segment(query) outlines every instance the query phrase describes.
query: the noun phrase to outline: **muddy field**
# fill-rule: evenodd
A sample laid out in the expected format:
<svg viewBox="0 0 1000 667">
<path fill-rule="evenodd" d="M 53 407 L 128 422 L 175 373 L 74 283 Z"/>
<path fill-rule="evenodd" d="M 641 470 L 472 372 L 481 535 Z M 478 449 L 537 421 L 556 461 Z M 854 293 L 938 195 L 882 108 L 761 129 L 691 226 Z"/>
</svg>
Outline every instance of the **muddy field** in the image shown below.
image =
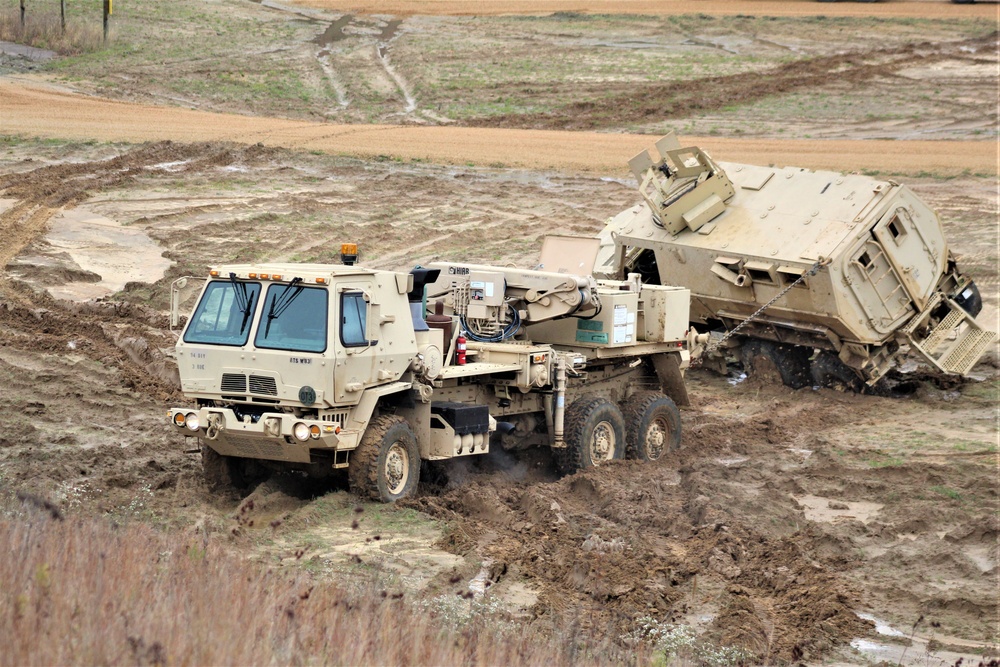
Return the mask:
<svg viewBox="0 0 1000 667">
<path fill-rule="evenodd" d="M 372 510 L 361 532 L 349 529 L 352 501 L 345 491 L 277 477 L 245 499 L 213 496 L 203 486 L 193 446 L 166 433 L 162 408 L 179 400 L 163 350 L 172 344 L 163 315 L 169 279 L 221 261 L 330 260 L 341 239 L 357 240 L 373 266 L 401 268 L 442 256 L 494 262 L 532 260 L 541 233 L 595 233 L 608 213 L 635 198 L 629 186 L 614 180 L 563 174 L 370 162 L 215 144 L 127 146 L 9 142 L 5 151 L 1 221 L 10 240 L 0 361 L 5 431 L 0 452 L 4 485 L 40 491 L 71 512 L 100 513 L 187 530 L 198 525 L 272 561 L 296 563 L 293 553 L 306 548 L 319 572 L 351 573 L 355 554 L 438 601 L 461 581 L 488 580 L 493 596 L 533 623 L 578 623 L 585 630 L 627 636 L 641 616 L 690 626 L 722 645 L 739 645 L 781 661 L 836 656 L 850 663 L 900 655 L 901 639 L 876 634 L 870 617 L 911 637 L 910 657 L 944 656 L 979 653 L 996 641 L 996 393 L 995 356 L 975 371 L 980 380 L 946 388 L 920 381 L 906 397 L 880 398 L 731 381 L 705 372 L 692 372 L 693 407 L 685 411 L 683 450 L 653 467 L 626 463 L 559 481 L 546 457 L 503 458 L 438 470 L 406 508 Z M 914 179 L 910 185 L 941 209 L 960 257 L 967 257 L 987 297 L 987 312 L 996 314 L 996 246 L 989 246 L 997 195 L 985 181 Z M 164 278 L 127 282 L 106 267 L 148 265 L 160 252 L 174 263 Z M 110 244 L 93 231 L 114 224 L 155 241 L 154 246 Z M 378 204 L 387 190 L 408 192 L 407 207 Z M 20 233 L 25 220 L 36 220 L 35 237 Z M 59 301 L 30 292 L 29 285 L 67 299 Z M 489 243 L 469 244 L 487 225 Z"/>
<path fill-rule="evenodd" d="M 378 578 L 410 591 L 417 603 L 452 619 L 486 610 L 503 623 L 526 623 L 555 632 L 585 631 L 628 648 L 645 627 L 686 627 L 717 647 L 743 647 L 761 663 L 974 664 L 1000 652 L 998 446 L 999 357 L 993 349 L 967 381 L 944 383 L 913 372 L 893 397 L 858 396 L 825 389 L 794 390 L 749 378 L 691 371 L 682 448 L 653 466 L 624 462 L 560 480 L 544 453 L 430 468 L 418 496 L 393 508 L 366 504 L 360 516 L 342 481 L 320 486 L 295 477 L 273 477 L 244 497 L 211 494 L 202 481 L 195 445 L 168 432 L 164 408 L 181 402 L 169 353 L 174 341 L 165 312 L 171 280 L 228 261 L 332 261 L 342 240 L 358 242 L 365 265 L 403 270 L 438 258 L 531 265 L 545 233 L 595 234 L 609 216 L 639 200 L 622 164 L 649 137 L 560 131 L 572 117 L 597 130 L 608 111 L 588 106 L 566 116 L 495 115 L 482 127 L 379 128 L 324 126 L 283 119 L 220 115 L 146 105 L 131 127 L 161 134 L 129 135 L 126 126 L 100 122 L 121 103 L 51 91 L 52 79 L 0 78 L 2 133 L 0 152 L 0 424 L 0 494 L 28 490 L 50 499 L 66 512 L 208 535 L 277 568 L 304 568 L 318 578 Z M 716 159 L 752 161 L 771 145 L 776 162 L 892 174 L 939 210 L 954 252 L 983 291 L 985 325 L 997 328 L 1000 302 L 995 145 L 996 113 L 989 75 L 946 78 L 965 97 L 926 116 L 950 141 L 897 141 L 921 119 L 901 119 L 880 145 L 851 140 L 890 126 L 878 118 L 859 132 L 854 119 L 826 120 L 828 142 L 808 138 L 820 123 L 790 102 L 777 120 L 792 128 L 795 143 L 762 124 L 758 145 L 733 134 L 758 103 L 748 97 L 720 123 L 713 110 L 690 109 L 692 128 L 718 124 Z M 935 94 L 923 83 L 900 86 L 900 72 L 976 72 L 997 60 L 995 41 L 981 25 L 947 25 L 948 34 L 914 50 L 925 23 L 893 23 L 897 44 L 863 62 L 856 60 L 870 27 L 815 43 L 808 69 L 792 60 L 786 81 L 802 86 L 767 93 L 788 100 L 826 94 L 832 112 L 850 105 L 853 86 L 900 90 L 899 104 Z M 125 98 L 164 101 L 155 75 L 144 98 L 140 81 L 123 88 Z M 206 94 L 193 105 L 213 111 L 244 111 Z M 114 83 L 111 75 L 74 83 L 78 90 L 104 89 Z M 246 2 L 242 19 L 281 10 Z M 851 72 L 851 85 L 821 82 L 835 72 Z M 464 24 L 422 17 L 448 34 Z M 399 89 L 375 115 L 385 119 Z M 393 18 L 363 18 L 386 28 Z M 639 30 L 623 18 L 615 30 Z M 401 132 L 434 131 L 419 140 Z M 454 600 L 473 590 L 473 604 Z M 537 124 L 548 130 L 513 135 Z"/>
</svg>

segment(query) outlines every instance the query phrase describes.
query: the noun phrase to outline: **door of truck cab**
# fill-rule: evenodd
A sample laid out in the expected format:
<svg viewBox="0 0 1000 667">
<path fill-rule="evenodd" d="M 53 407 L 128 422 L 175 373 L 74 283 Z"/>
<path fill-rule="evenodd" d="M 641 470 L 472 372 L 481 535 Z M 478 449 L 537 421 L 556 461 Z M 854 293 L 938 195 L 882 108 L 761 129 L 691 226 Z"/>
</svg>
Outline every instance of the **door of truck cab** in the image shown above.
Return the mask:
<svg viewBox="0 0 1000 667">
<path fill-rule="evenodd" d="M 336 326 L 332 335 L 336 359 L 334 379 L 334 400 L 338 403 L 354 404 L 360 401 L 364 388 L 376 383 L 379 365 L 378 354 L 378 327 L 377 306 L 373 306 L 374 284 L 370 279 L 354 279 L 347 281 L 338 281 L 332 294 Z"/>
</svg>

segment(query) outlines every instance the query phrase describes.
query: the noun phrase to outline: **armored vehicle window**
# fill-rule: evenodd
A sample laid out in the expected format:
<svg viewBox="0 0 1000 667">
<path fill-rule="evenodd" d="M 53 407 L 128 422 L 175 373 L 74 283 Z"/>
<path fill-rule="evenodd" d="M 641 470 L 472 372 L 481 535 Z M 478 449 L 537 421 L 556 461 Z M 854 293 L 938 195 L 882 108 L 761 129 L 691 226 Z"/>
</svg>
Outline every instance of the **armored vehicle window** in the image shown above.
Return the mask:
<svg viewBox="0 0 1000 667">
<path fill-rule="evenodd" d="M 294 282 L 290 284 L 273 284 L 269 287 L 265 301 L 265 307 L 254 342 L 257 347 L 262 348 L 307 352 L 323 352 L 327 349 L 328 292 L 325 288 L 305 287 Z"/>
<path fill-rule="evenodd" d="M 367 303 L 362 292 L 344 292 L 341 297 L 341 341 L 344 346 L 349 347 L 367 346 L 369 342 L 365 336 L 367 321 Z"/>
<path fill-rule="evenodd" d="M 900 237 L 906 235 L 906 229 L 899 217 L 895 217 L 888 223 L 887 228 L 893 238 L 897 243 L 901 243 Z"/>
<path fill-rule="evenodd" d="M 245 345 L 248 339 L 252 317 L 260 290 L 260 283 L 251 283 L 234 280 L 230 281 L 211 281 L 207 287 L 184 334 L 184 342 L 237 346 Z"/>
<path fill-rule="evenodd" d="M 866 250 L 857 258 L 857 262 L 867 271 L 870 273 L 874 270 L 875 266 L 874 263 Z"/>
</svg>

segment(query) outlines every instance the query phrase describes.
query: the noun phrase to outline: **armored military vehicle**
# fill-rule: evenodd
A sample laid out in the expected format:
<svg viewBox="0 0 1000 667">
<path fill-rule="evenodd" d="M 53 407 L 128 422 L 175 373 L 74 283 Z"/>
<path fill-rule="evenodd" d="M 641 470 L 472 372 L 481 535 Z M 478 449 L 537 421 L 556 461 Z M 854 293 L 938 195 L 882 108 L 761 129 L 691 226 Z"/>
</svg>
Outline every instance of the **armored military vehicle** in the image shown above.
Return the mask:
<svg viewBox="0 0 1000 667">
<path fill-rule="evenodd" d="M 625 457 L 654 461 L 680 443 L 680 416 L 672 398 L 686 402 L 681 374 L 688 362 L 688 289 L 640 284 L 636 275 L 621 281 L 597 281 L 589 274 L 598 247 L 595 239 L 584 239 L 593 245 L 584 274 L 441 262 L 406 273 L 366 269 L 355 264 L 356 248 L 344 247 L 345 264 L 269 264 L 214 267 L 175 348 L 183 393 L 193 404 L 169 410 L 169 419 L 177 432 L 200 440 L 206 476 L 213 487 L 245 485 L 268 468 L 292 468 L 320 477 L 345 468 L 352 489 L 388 503 L 414 492 L 422 461 L 487 454 L 495 445 L 512 450 L 533 446 L 552 447 L 563 470 L 569 472 Z"/>
<path fill-rule="evenodd" d="M 700 329 L 724 332 L 722 349 L 735 345 L 747 366 L 777 371 L 786 385 L 878 383 L 905 349 L 917 353 L 942 374 L 966 374 L 996 337 L 974 321 L 983 304 L 975 282 L 960 272 L 948 247 L 938 216 L 906 186 L 861 175 L 716 162 L 698 147 L 683 147 L 671 133 L 656 144 L 653 154 L 642 152 L 629 162 L 644 201 L 610 219 L 601 236 L 602 246 L 595 274 L 612 280 L 636 271 L 645 283 L 688 286 L 692 293 L 691 322 Z"/>
</svg>

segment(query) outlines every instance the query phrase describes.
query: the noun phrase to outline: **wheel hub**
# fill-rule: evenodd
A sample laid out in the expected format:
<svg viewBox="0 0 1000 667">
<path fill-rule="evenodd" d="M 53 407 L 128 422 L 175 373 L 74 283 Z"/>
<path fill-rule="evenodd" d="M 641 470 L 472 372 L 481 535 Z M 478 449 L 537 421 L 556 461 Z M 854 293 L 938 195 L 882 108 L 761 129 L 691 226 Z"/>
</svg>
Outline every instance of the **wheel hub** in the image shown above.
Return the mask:
<svg viewBox="0 0 1000 667">
<path fill-rule="evenodd" d="M 646 442 L 647 454 L 650 459 L 658 459 L 662 454 L 664 449 L 666 438 L 666 424 L 660 419 L 655 419 L 649 426 L 646 433 Z"/>
<path fill-rule="evenodd" d="M 385 465 L 385 470 L 386 484 L 390 493 L 394 494 L 398 493 L 404 488 L 408 478 L 409 465 L 408 454 L 402 444 L 397 442 L 391 446 L 386 456 Z"/>
<path fill-rule="evenodd" d="M 608 421 L 602 421 L 594 428 L 593 447 L 593 460 L 595 464 L 611 460 L 613 459 L 616 445 L 616 440 L 613 426 Z"/>
</svg>

